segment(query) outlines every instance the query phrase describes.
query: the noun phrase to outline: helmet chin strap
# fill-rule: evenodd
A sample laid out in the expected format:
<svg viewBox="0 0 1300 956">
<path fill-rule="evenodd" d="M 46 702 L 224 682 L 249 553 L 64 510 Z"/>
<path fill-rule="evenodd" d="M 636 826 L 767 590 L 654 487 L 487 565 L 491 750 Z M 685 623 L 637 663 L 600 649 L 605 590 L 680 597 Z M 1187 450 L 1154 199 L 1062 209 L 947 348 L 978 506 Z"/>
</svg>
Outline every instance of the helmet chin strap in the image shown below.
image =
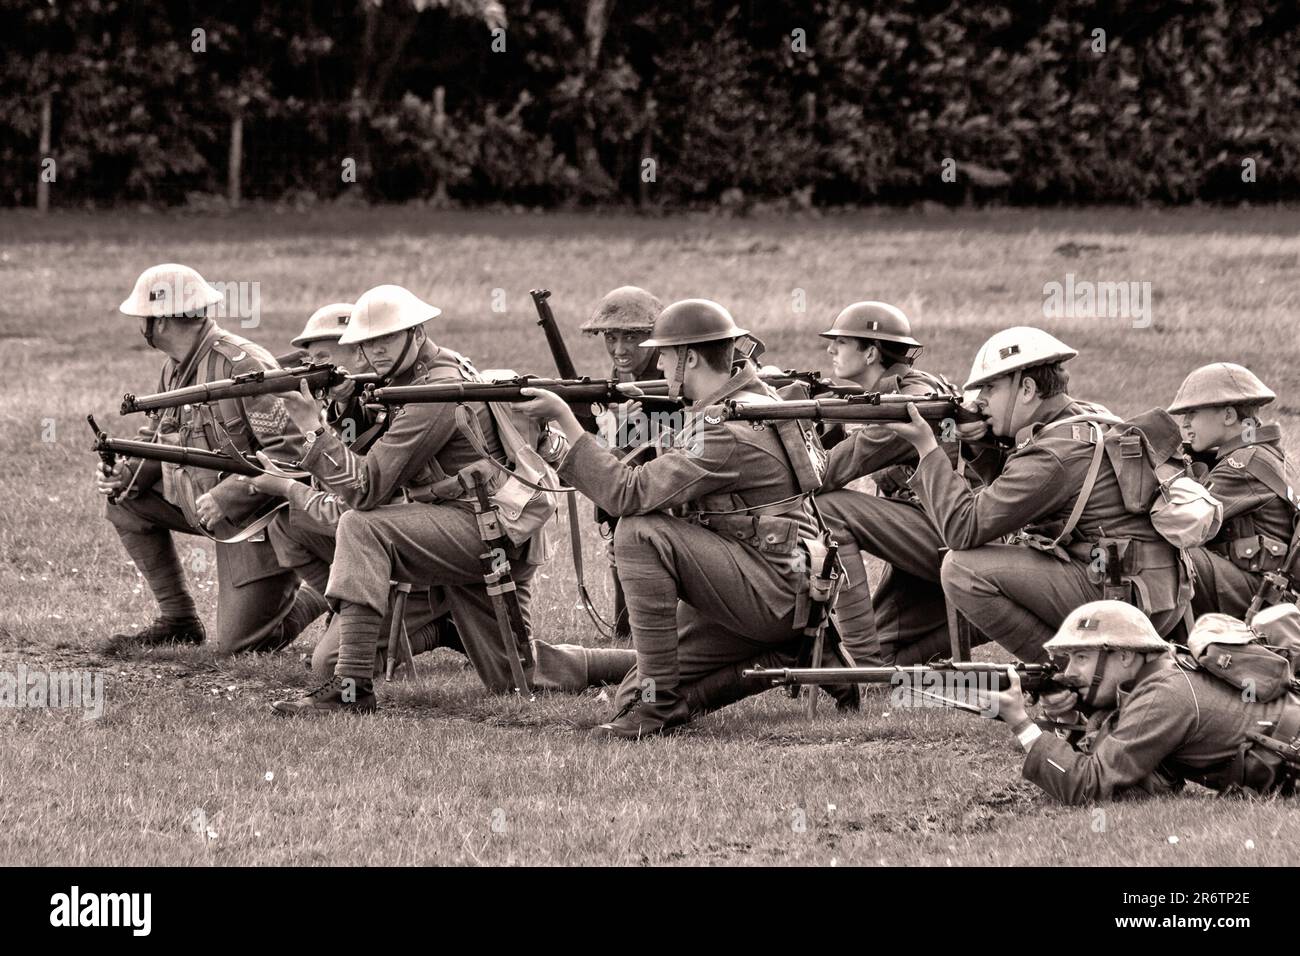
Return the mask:
<svg viewBox="0 0 1300 956">
<path fill-rule="evenodd" d="M 675 346 L 676 356 L 675 368 L 668 380 L 668 391 L 669 397 L 675 400 L 681 397 L 681 393 L 684 382 L 684 375 L 686 368 L 687 351 L 688 347 L 684 345 Z"/>
<path fill-rule="evenodd" d="M 1023 370 L 1017 370 L 1014 375 L 1009 398 L 1003 420 L 1003 437 L 1014 439 L 1014 433 L 1011 429 L 1016 400 L 1023 374 Z"/>
<path fill-rule="evenodd" d="M 399 373 L 402 368 L 402 364 L 411 348 L 415 337 L 415 329 L 409 329 L 403 346 L 396 359 L 390 372 L 383 377 L 384 382 L 390 381 Z M 367 361 L 370 361 L 367 355 Z"/>
<path fill-rule="evenodd" d="M 1092 678 L 1081 700 L 1084 705 L 1091 707 L 1095 706 L 1096 695 L 1104 678 L 1109 655 L 1109 651 L 1105 648 L 1101 648 Z"/>
</svg>

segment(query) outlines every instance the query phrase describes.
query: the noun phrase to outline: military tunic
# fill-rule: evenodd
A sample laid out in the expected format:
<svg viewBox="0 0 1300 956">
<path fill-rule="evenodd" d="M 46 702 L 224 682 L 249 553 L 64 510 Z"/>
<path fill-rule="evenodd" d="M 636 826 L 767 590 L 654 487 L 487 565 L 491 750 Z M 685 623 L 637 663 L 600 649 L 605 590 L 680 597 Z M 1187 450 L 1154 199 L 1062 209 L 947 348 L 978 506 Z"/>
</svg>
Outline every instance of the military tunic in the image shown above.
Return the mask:
<svg viewBox="0 0 1300 956">
<path fill-rule="evenodd" d="M 1258 427 L 1254 443 L 1247 444 L 1242 437 L 1218 448 L 1217 459 L 1203 483 L 1224 506 L 1223 523 L 1217 536 L 1204 547 L 1187 551 L 1195 572 L 1195 591 L 1191 602 L 1194 615 L 1216 612 L 1242 618 L 1261 584 L 1263 573 L 1281 568 L 1289 548 L 1297 509 L 1287 497 L 1287 490 L 1295 486 L 1280 443 L 1280 428 L 1276 424 Z"/>
<path fill-rule="evenodd" d="M 615 706 L 623 707 L 648 687 L 690 695 L 690 686 L 769 651 L 800 645 L 795 607 L 806 593 L 806 575 L 799 570 L 800 538 L 815 538 L 817 529 L 807 495 L 801 492 L 789 454 L 776 429 L 763 423 L 729 422 L 707 408 L 728 398 L 760 402 L 774 400 L 774 393 L 760 382 L 752 367 L 737 372 L 719 392 L 693 404 L 686 426 L 670 449 L 640 466 L 622 461 L 587 434 L 574 443 L 560 466 L 561 476 L 619 519 L 614 541 L 636 649 L 637 666 L 620 687 Z"/>
<path fill-rule="evenodd" d="M 856 664 L 867 667 L 895 662 L 900 642 L 912 643 L 932 632 L 945 636 L 947 624 L 936 568 L 933 582 L 909 573 L 888 562 L 874 590 L 870 584 L 862 552 L 877 553 L 863 543 L 870 531 L 859 537 L 856 522 L 847 521 L 855 491 L 826 497 L 854 480 L 892 468 L 909 475 L 917 457 L 913 446 L 884 423 L 845 425 L 846 436 L 830 450 L 825 480 L 818 497 L 835 531 L 846 576 L 836 603 L 836 621 L 842 641 Z M 955 395 L 955 390 L 941 378 L 900 362 L 887 368 L 875 391 L 921 396 L 933 393 Z M 882 476 L 877 482 L 882 492 L 889 485 Z M 957 443 L 949 443 L 955 457 Z"/>
<path fill-rule="evenodd" d="M 129 495 L 107 505 L 107 516 L 145 579 L 185 580 L 170 532 L 203 534 L 194 504 L 204 493 L 211 494 L 223 517 L 209 530 L 215 539 L 234 537 L 244 525 L 276 505 L 273 497 L 252 494 L 237 476 L 144 461 L 138 469 Z M 282 625 L 292 609 L 298 585 L 296 574 L 281 567 L 264 531 L 242 542 L 216 544 L 218 591 L 217 647 L 223 653 L 274 650 L 292 641 L 297 632 Z M 228 453 L 230 445 L 243 454 L 259 450 L 278 461 L 295 461 L 301 453 L 302 437 L 289 420 L 282 397 L 261 395 L 166 410 L 159 415 L 159 442 Z M 211 324 L 184 362 L 167 361 L 160 378 L 159 390 L 170 390 L 278 367 L 270 353 L 253 342 Z"/>
<path fill-rule="evenodd" d="M 1300 727 L 1300 700 L 1293 693 L 1267 703 L 1245 701 L 1241 691 L 1215 677 L 1177 662 L 1166 654 L 1146 664 L 1134 679 L 1119 689 L 1116 708 L 1095 713 L 1088 721 L 1088 731 L 1075 748 L 1061 738 L 1044 733 L 1031 745 L 1023 767 L 1023 776 L 1066 804 L 1078 806 L 1123 796 L 1159 795 L 1179 791 L 1189 779 L 1219 791 L 1236 783 L 1233 762 L 1249 731 L 1262 731 L 1259 721 L 1280 721 L 1285 711 L 1292 727 Z"/>
<path fill-rule="evenodd" d="M 848 581 L 840 590 L 836 617 L 844 640 L 857 664 L 913 664 L 949 654 L 950 644 L 946 604 L 940 580 L 942 542 L 907 485 L 917 463 L 915 448 L 885 424 L 863 424 L 830 451 L 826 481 L 816 499 L 840 543 Z M 990 479 L 1002 463 L 993 449 L 942 440 L 940 445 L 973 484 Z M 889 367 L 878 390 L 921 396 L 932 392 L 953 393 L 952 388 L 941 378 L 902 364 Z M 869 584 L 862 551 L 886 561 L 886 566 L 874 590 Z M 850 481 L 871 474 L 882 497 L 875 498 L 843 487 Z"/>
<path fill-rule="evenodd" d="M 1049 552 L 1020 544 L 998 544 L 1001 537 L 1023 531 L 1051 539 L 1061 532 L 1080 493 L 1095 450 L 1093 431 L 1088 425 L 1042 427 L 1056 420 L 1096 410 L 1061 394 L 1043 401 L 1032 423 L 1017 434 L 1017 445 L 997 479 L 974 493 L 953 470 L 946 456 L 937 448 L 922 458 L 910 483 L 949 552 L 942 562 L 941 577 L 946 597 L 981 632 L 1026 661 L 1046 660 L 1042 647 L 1073 608 L 1102 596 L 1102 565 L 1097 559 L 1105 542 L 1116 541 L 1122 553 L 1122 573 L 1136 591 L 1136 598 L 1160 634 L 1165 635 L 1179 622 L 1188 595 L 1177 552 L 1154 529 L 1147 514 L 1132 514 L 1126 509 L 1116 473 L 1105 454 L 1093 488 L 1070 539 Z"/>
<path fill-rule="evenodd" d="M 442 589 L 465 651 L 484 685 L 493 692 L 506 692 L 513 686 L 509 660 L 482 577 L 479 558 L 484 549 L 470 501 L 455 485 L 455 473 L 482 459 L 456 425 L 456 404 L 412 403 L 395 412 L 384 434 L 362 456 L 355 453 L 336 435 L 325 431 L 315 440 L 300 464 L 345 505 L 337 522 L 335 555 L 325 592 L 328 598 L 362 605 L 386 614 L 391 580 Z M 572 645 L 542 646 L 534 641 L 534 666 L 527 676 L 534 689 L 576 690 L 609 677 L 610 670 L 622 673 L 633 663 L 630 650 L 614 658 Z M 467 362 L 458 354 L 425 341 L 411 366 L 392 380 L 393 386 L 467 380 Z M 529 612 L 531 581 L 541 556 L 534 539 L 508 551 L 524 625 L 531 631 Z M 378 637 L 366 647 L 350 648 L 340 639 L 338 664 L 340 676 L 368 677 Z M 468 403 L 490 455 L 503 462 L 503 452 L 487 407 L 481 403 Z M 343 673 L 343 667 L 356 668 L 357 673 Z"/>
</svg>

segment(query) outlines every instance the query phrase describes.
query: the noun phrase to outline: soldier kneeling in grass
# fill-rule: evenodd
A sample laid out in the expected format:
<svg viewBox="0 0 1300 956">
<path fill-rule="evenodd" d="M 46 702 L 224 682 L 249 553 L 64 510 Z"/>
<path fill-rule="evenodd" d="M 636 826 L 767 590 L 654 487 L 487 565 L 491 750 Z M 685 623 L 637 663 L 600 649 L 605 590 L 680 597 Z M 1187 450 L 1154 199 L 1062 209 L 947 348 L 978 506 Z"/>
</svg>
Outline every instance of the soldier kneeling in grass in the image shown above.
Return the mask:
<svg viewBox="0 0 1300 956">
<path fill-rule="evenodd" d="M 1290 603 L 1269 608 L 1255 617 L 1251 627 L 1226 615 L 1209 614 L 1196 621 L 1185 655 L 1163 640 L 1141 610 L 1120 601 L 1094 601 L 1078 608 L 1068 616 L 1044 650 L 1069 660 L 1057 681 L 1075 688 L 1082 709 L 1091 713 L 1084 734 L 1075 744 L 1043 730 L 1027 716 L 1019 679 L 1012 668 L 1009 688 L 986 701 L 985 713 L 1006 722 L 1027 754 L 1022 775 L 1066 804 L 1081 805 L 1123 796 L 1160 795 L 1180 791 L 1188 779 L 1221 792 L 1293 794 L 1300 769 L 1300 694 L 1294 674 L 1300 655 L 1300 609 Z"/>
<path fill-rule="evenodd" d="M 1196 369 L 1186 378 L 1167 411 L 1180 416 L 1184 439 L 1193 453 L 1213 452 L 1215 461 L 1202 483 L 1223 505 L 1223 526 L 1206 547 L 1189 549 L 1186 554 L 1196 575 L 1191 607 L 1194 614 L 1216 612 L 1244 617 L 1267 574 L 1283 570 L 1289 562 L 1289 550 L 1296 523 L 1298 507 L 1292 490 L 1298 483 L 1282 447 L 1280 426 L 1259 421 L 1259 409 L 1275 400 L 1275 393 L 1247 368 L 1230 363 L 1216 363 Z"/>
</svg>

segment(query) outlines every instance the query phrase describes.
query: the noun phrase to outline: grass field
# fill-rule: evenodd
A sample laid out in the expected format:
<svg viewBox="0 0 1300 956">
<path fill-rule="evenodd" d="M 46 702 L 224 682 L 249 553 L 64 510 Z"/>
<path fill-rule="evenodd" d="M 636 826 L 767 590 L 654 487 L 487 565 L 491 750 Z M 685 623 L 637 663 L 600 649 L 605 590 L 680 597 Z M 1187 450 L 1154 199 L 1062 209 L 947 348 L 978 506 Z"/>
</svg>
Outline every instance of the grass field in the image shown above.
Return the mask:
<svg viewBox="0 0 1300 956">
<path fill-rule="evenodd" d="M 1019 756 L 1003 726 L 936 709 L 892 709 L 883 694 L 848 718 L 827 707 L 809 724 L 796 703 L 774 691 L 707 718 L 682 736 L 637 745 L 593 743 L 583 730 L 609 712 L 601 692 L 524 701 L 485 697 L 475 677 L 446 651 L 421 658 L 418 681 L 384 688 L 381 716 L 288 724 L 268 717 L 266 703 L 307 680 L 297 658 L 317 632 L 279 657 L 219 661 L 204 649 L 145 653 L 126 661 L 97 659 L 90 648 L 105 633 L 148 620 L 154 607 L 93 494 L 86 412 L 123 434 L 138 423 L 116 418 L 123 391 L 152 391 L 160 361 L 116 308 L 142 268 L 168 259 L 195 265 L 209 280 L 260 282 L 261 324 L 245 333 L 278 352 L 314 308 L 384 282 L 402 283 L 445 309 L 433 336 L 486 365 L 553 373 L 526 290 L 546 285 L 581 369 L 605 373 L 601 346 L 577 335 L 575 326 L 608 287 L 635 282 L 668 300 L 697 294 L 718 299 L 767 341 L 773 361 L 786 367 L 825 368 L 816 336 L 842 304 L 871 297 L 901 304 L 928 348 L 920 364 L 960 380 L 986 335 L 1006 325 L 1041 324 L 1080 350 L 1070 391 L 1128 413 L 1168 401 L 1185 372 L 1207 360 L 1235 360 L 1255 369 L 1280 395 L 1278 416 L 1293 450 L 1300 406 L 1294 323 L 1300 308 L 1300 214 L 1284 210 L 893 213 L 801 221 L 461 214 L 382 209 L 205 218 L 138 214 L 0 215 L 0 492 L 0 667 L 103 670 L 107 710 L 98 721 L 55 709 L 0 711 L 0 864 L 651 863 L 1280 865 L 1294 862 L 1295 807 L 1219 800 L 1194 787 L 1178 799 L 1093 809 L 1060 809 L 1019 777 Z M 1140 330 L 1122 318 L 1043 319 L 1043 284 L 1075 280 L 1151 282 L 1154 321 Z M 540 579 L 533 608 L 539 638 L 597 643 L 574 598 L 572 566 L 562 552 Z M 202 609 L 211 621 L 213 581 L 203 572 L 191 576 Z M 599 569 L 601 543 L 589 528 L 587 566 Z M 200 563 L 205 545 L 184 541 L 181 554 Z M 594 588 L 602 608 L 610 602 L 602 579 Z"/>
</svg>

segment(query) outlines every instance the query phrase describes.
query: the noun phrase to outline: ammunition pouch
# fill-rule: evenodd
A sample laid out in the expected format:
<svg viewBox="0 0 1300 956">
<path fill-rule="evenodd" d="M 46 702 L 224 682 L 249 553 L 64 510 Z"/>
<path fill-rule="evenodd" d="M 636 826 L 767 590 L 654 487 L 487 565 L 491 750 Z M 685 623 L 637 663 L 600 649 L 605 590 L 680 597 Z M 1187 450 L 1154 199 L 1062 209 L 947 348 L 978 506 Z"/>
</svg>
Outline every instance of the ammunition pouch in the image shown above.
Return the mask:
<svg viewBox="0 0 1300 956">
<path fill-rule="evenodd" d="M 1130 538 L 1112 538 L 1102 537 L 1094 541 L 1082 540 L 1071 544 L 1068 548 L 1069 558 L 1088 564 L 1088 580 L 1103 589 L 1103 599 L 1125 601 L 1151 614 L 1168 609 L 1156 605 L 1142 576 L 1143 572 L 1180 566 L 1179 552 L 1167 542 L 1161 541 L 1148 542 Z M 1113 545 L 1119 564 L 1120 586 L 1108 585 L 1108 553 Z"/>
<path fill-rule="evenodd" d="M 1215 543 L 1209 546 L 1210 550 L 1224 557 L 1241 570 L 1253 573 L 1262 573 L 1281 570 L 1287 562 L 1289 543 L 1280 539 L 1265 535 L 1257 534 Z"/>
<path fill-rule="evenodd" d="M 802 523 L 797 519 L 780 515 L 748 514 L 722 514 L 702 512 L 695 512 L 685 516 L 688 521 L 710 529 L 726 538 L 734 538 L 767 555 L 782 556 L 793 559 L 799 542 Z"/>
</svg>

